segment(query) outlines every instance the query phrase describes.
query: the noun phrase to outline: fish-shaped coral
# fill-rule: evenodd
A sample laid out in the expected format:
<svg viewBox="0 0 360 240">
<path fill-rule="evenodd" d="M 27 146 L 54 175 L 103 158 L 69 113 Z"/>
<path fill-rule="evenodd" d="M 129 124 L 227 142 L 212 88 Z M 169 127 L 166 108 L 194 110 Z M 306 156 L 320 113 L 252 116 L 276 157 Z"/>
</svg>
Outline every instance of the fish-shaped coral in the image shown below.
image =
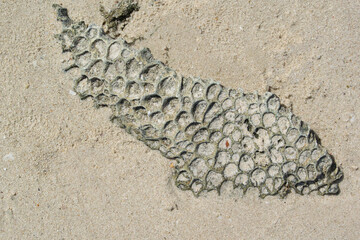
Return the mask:
<svg viewBox="0 0 360 240">
<path fill-rule="evenodd" d="M 174 169 L 174 177 L 175 185 L 182 190 L 190 190 L 197 196 L 201 193 L 213 190 L 221 192 L 224 187 L 240 190 L 243 194 L 250 188 L 257 188 L 261 197 L 278 194 L 283 197 L 291 189 L 300 194 L 307 194 L 315 190 L 320 194 L 337 194 L 339 190 L 338 184 L 343 175 L 333 158 L 320 143 L 315 133 L 286 107 L 280 104 L 279 98 L 269 91 L 262 95 L 255 93 L 246 93 L 239 89 L 230 89 L 213 80 L 182 76 L 161 62 L 154 59 L 149 49 L 135 50 L 120 37 L 115 39 L 106 34 L 101 27 L 71 20 L 68 15 L 67 10 L 59 5 L 54 5 L 58 15 L 58 20 L 62 22 L 63 30 L 56 37 L 61 40 L 63 52 L 71 52 L 73 62 L 67 69 L 78 68 L 81 73 L 74 81 L 74 91 L 82 98 L 92 98 L 97 106 L 106 106 L 112 109 L 112 121 L 152 149 L 160 151 L 163 156 L 176 162 Z"/>
</svg>

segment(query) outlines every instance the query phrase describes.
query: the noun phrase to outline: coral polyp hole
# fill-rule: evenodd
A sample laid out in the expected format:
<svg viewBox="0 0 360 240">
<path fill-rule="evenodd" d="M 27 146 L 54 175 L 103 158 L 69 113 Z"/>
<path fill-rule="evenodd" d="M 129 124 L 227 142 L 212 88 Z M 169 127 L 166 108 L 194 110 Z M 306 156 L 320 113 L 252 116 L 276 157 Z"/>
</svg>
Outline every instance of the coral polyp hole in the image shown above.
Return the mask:
<svg viewBox="0 0 360 240">
<path fill-rule="evenodd" d="M 107 56 L 109 60 L 113 61 L 120 57 L 121 56 L 121 52 L 122 48 L 121 44 L 117 42 L 112 43 L 108 49 L 108 56 Z"/>
<path fill-rule="evenodd" d="M 81 95 L 83 95 L 84 96 L 89 94 L 91 86 L 91 84 L 88 78 L 87 77 L 83 77 L 76 81 L 74 88 L 75 91 Z"/>
<path fill-rule="evenodd" d="M 104 86 L 104 81 L 98 78 L 93 78 L 90 80 L 91 84 L 91 91 L 94 96 L 98 95 L 103 92 Z"/>
<path fill-rule="evenodd" d="M 106 52 L 106 45 L 104 41 L 100 39 L 95 40 L 91 45 L 91 48 L 93 52 L 95 58 L 96 58 L 100 57 L 105 56 Z"/>
<path fill-rule="evenodd" d="M 127 96 L 131 99 L 140 98 L 142 94 L 143 91 L 141 86 L 136 82 L 131 82 L 127 84 L 126 89 Z"/>
</svg>

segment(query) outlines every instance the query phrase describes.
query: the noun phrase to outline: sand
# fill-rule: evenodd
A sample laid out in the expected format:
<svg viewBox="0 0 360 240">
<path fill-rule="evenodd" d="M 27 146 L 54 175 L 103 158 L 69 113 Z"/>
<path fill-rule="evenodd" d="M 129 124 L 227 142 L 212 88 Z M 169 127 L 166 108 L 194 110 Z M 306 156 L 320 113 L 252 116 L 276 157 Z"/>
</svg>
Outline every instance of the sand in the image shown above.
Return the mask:
<svg viewBox="0 0 360 240">
<path fill-rule="evenodd" d="M 316 131 L 325 146 L 341 166 L 345 176 L 340 184 L 341 192 L 338 196 L 298 195 L 291 192 L 285 200 L 278 197 L 258 198 L 256 192 L 250 192 L 243 197 L 236 198 L 211 194 L 206 197 L 195 198 L 191 193 L 183 192 L 172 185 L 169 161 L 157 152 L 152 151 L 109 121 L 110 109 L 94 109 L 91 101 L 82 101 L 73 95 L 71 78 L 61 71 L 67 56 L 62 54 L 60 46 L 52 36 L 61 29 L 51 5 L 56 1 L 34 0 L 2 1 L 0 3 L 0 189 L 0 239 L 360 239 L 360 147 L 360 3 L 356 1 L 234 1 L 207 0 L 140 1 L 140 10 L 133 14 L 122 34 L 130 41 L 137 39 L 135 47 L 149 47 L 153 55 L 184 75 L 192 75 L 215 79 L 230 87 L 263 93 L 269 89 Z M 102 18 L 99 12 L 99 1 L 91 0 L 84 1 L 58 0 L 69 10 L 72 17 L 101 25 Z M 113 7 L 114 1 L 102 0 L 102 4 L 107 8 Z"/>
</svg>

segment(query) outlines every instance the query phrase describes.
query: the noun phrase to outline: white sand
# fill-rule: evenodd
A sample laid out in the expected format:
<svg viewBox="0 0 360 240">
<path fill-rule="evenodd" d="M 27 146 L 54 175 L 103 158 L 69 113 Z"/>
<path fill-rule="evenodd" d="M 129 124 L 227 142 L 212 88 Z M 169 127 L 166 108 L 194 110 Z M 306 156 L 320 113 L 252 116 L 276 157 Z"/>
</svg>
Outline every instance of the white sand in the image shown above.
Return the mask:
<svg viewBox="0 0 360 240">
<path fill-rule="evenodd" d="M 341 193 L 337 196 L 302 196 L 292 193 L 285 199 L 274 197 L 260 199 L 252 192 L 240 198 L 212 195 L 197 199 L 189 193 L 180 191 L 171 184 L 169 161 L 112 124 L 108 119 L 110 111 L 106 109 L 93 109 L 91 101 L 81 101 L 69 91 L 73 85 L 69 76 L 60 71 L 66 58 L 53 36 L 61 29 L 51 6 L 55 1 L 33 0 L 2 1 L 0 3 L 0 215 L 0 239 L 360 239 L 360 147 L 360 1 L 279 1 L 197 0 L 141 1 L 140 11 L 135 14 L 125 29 L 126 37 L 130 39 L 141 36 L 146 39 L 137 42 L 137 47 L 149 46 L 155 56 L 183 74 L 215 79 L 230 87 L 241 87 L 247 91 L 257 90 L 262 94 L 269 86 L 299 116 L 317 132 L 325 146 L 342 167 L 346 178 L 340 183 Z M 69 9 L 71 17 L 100 25 L 99 2 L 95 0 L 80 1 L 58 0 Z M 103 0 L 103 4 L 109 8 L 115 2 Z"/>
</svg>

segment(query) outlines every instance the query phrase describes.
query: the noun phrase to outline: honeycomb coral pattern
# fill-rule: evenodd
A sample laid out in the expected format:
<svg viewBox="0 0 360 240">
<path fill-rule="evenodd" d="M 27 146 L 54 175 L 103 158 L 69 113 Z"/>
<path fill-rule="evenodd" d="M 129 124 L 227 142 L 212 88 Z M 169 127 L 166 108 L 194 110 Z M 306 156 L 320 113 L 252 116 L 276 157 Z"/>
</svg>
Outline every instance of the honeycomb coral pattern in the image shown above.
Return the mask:
<svg viewBox="0 0 360 240">
<path fill-rule="evenodd" d="M 66 9 L 56 4 L 59 19 L 63 24 L 63 30 L 57 37 L 61 40 L 63 51 L 71 51 L 73 62 L 67 70 L 77 67 L 82 73 L 74 82 L 74 91 L 82 98 L 92 98 L 97 105 L 112 108 L 112 121 L 152 149 L 160 151 L 163 156 L 176 162 L 174 173 L 175 185 L 182 190 L 190 190 L 197 196 L 204 192 L 215 190 L 220 193 L 226 188 L 237 189 L 243 194 L 250 188 L 257 188 L 261 197 L 278 194 L 284 197 L 291 189 L 300 194 L 308 194 L 314 190 L 321 194 L 337 194 L 339 190 L 338 184 L 343 174 L 325 148 L 321 146 L 315 133 L 302 121 L 281 104 L 277 96 L 269 92 L 261 96 L 256 93 L 245 93 L 240 89 L 229 89 L 214 81 L 193 77 L 184 77 L 154 58 L 147 47 L 139 51 L 131 47 L 121 38 L 114 39 L 105 34 L 102 28 L 94 25 L 87 26 L 82 22 L 74 22 L 68 17 Z"/>
</svg>

